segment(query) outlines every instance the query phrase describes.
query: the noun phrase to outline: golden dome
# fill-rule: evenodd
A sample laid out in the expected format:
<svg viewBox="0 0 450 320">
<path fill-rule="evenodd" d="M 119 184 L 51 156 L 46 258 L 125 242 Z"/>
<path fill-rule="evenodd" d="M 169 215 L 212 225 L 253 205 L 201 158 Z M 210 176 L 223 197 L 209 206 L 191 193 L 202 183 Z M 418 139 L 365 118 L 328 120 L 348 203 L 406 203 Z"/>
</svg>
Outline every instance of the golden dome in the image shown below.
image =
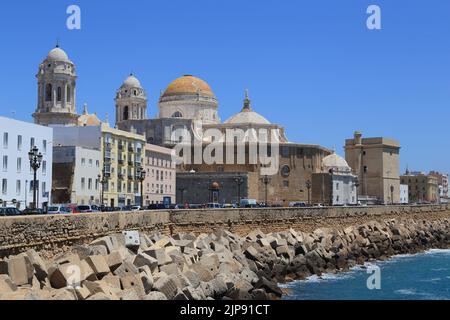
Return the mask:
<svg viewBox="0 0 450 320">
<path fill-rule="evenodd" d="M 168 87 L 162 96 L 163 97 L 175 96 L 182 95 L 195 95 L 199 94 L 202 96 L 215 97 L 215 96 L 210 87 L 206 82 L 198 78 L 191 75 L 186 75 L 173 81 Z"/>
<path fill-rule="evenodd" d="M 102 124 L 102 123 L 96 114 L 89 114 L 87 110 L 87 104 L 85 104 L 83 109 L 83 113 L 78 119 L 78 126 L 98 126 Z"/>
</svg>

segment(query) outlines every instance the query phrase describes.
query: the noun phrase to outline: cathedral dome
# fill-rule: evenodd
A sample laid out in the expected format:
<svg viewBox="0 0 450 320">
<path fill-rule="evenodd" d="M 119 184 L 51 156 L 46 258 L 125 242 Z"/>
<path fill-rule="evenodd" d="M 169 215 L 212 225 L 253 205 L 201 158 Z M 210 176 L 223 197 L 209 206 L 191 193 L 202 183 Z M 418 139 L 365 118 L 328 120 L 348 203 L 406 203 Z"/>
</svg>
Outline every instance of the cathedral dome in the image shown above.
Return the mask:
<svg viewBox="0 0 450 320">
<path fill-rule="evenodd" d="M 132 74 L 130 74 L 130 75 L 124 82 L 122 86 L 124 87 L 131 88 L 142 88 L 140 81 Z"/>
<path fill-rule="evenodd" d="M 322 159 L 322 166 L 324 170 L 328 171 L 332 169 L 334 170 L 347 172 L 351 171 L 351 169 L 346 160 L 340 156 L 335 153 L 334 153 Z"/>
<path fill-rule="evenodd" d="M 248 90 L 246 90 L 244 104 L 244 106 L 241 112 L 233 116 L 224 123 L 227 124 L 250 124 L 269 125 L 271 124 L 267 119 L 258 113 L 253 111 L 251 107 L 251 101 L 249 98 L 248 94 Z"/>
<path fill-rule="evenodd" d="M 243 111 L 235 115 L 226 121 L 225 124 L 259 124 L 270 125 L 270 122 L 265 118 L 261 115 L 253 111 Z"/>
<path fill-rule="evenodd" d="M 101 120 L 100 120 L 96 114 L 89 114 L 87 110 L 87 104 L 85 104 L 84 107 L 83 113 L 78 119 L 78 126 L 98 126 L 102 124 Z"/>
<path fill-rule="evenodd" d="M 70 61 L 66 52 L 60 48 L 58 47 L 57 47 L 53 49 L 48 53 L 47 58 L 48 61 L 59 61 L 68 62 Z"/>
<path fill-rule="evenodd" d="M 171 83 L 163 94 L 162 98 L 174 96 L 193 95 L 197 95 L 214 98 L 215 96 L 210 87 L 205 81 L 199 78 L 195 77 L 191 75 L 186 75 L 175 80 Z"/>
</svg>

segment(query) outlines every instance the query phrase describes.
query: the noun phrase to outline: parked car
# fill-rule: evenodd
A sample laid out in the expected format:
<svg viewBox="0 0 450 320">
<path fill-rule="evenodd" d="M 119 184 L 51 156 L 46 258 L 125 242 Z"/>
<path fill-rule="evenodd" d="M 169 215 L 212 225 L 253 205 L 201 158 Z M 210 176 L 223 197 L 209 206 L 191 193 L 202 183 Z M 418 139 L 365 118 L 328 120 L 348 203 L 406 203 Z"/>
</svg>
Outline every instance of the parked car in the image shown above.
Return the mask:
<svg viewBox="0 0 450 320">
<path fill-rule="evenodd" d="M 44 210 L 42 209 L 34 209 L 28 208 L 22 211 L 23 216 L 24 215 L 41 215 L 45 214 Z"/>
<path fill-rule="evenodd" d="M 223 203 L 222 208 L 227 209 L 231 209 L 236 208 L 236 205 L 232 204 L 224 204 Z"/>
<path fill-rule="evenodd" d="M 166 206 L 167 205 L 161 204 L 151 204 L 148 206 L 148 210 L 163 210 L 167 209 Z"/>
<path fill-rule="evenodd" d="M 0 210 L 0 216 L 18 216 L 22 215 L 22 212 L 16 208 L 11 208 L 1 207 Z"/>
<path fill-rule="evenodd" d="M 64 206 L 50 206 L 47 211 L 47 214 L 68 214 L 72 213 L 72 209 L 68 207 Z"/>
<path fill-rule="evenodd" d="M 307 204 L 304 202 L 293 202 L 295 203 L 291 203 L 290 206 L 291 207 L 307 207 Z"/>
<path fill-rule="evenodd" d="M 74 213 L 90 213 L 95 212 L 90 205 L 80 205 L 76 207 Z"/>
<path fill-rule="evenodd" d="M 256 200 L 252 199 L 242 199 L 240 202 L 240 207 L 243 208 L 256 208 L 258 207 L 257 202 Z"/>
<path fill-rule="evenodd" d="M 206 208 L 213 209 L 221 209 L 222 207 L 222 205 L 218 203 L 208 203 L 207 205 L 206 203 Z"/>
</svg>

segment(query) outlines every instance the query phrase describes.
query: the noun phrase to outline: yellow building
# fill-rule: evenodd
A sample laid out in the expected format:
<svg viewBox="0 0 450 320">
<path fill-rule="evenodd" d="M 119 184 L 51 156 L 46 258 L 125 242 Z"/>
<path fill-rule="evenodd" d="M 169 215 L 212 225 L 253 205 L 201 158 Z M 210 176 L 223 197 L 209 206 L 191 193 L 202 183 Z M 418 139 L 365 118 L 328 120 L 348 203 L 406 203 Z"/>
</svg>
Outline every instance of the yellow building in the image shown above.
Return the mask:
<svg viewBox="0 0 450 320">
<path fill-rule="evenodd" d="M 124 131 L 109 127 L 107 124 L 101 124 L 101 142 L 103 158 L 103 164 L 104 172 L 102 172 L 103 198 L 103 204 L 113 207 L 135 205 L 139 205 L 141 196 L 139 174 L 139 169 L 142 167 L 145 150 L 145 137 L 137 134 Z"/>
<path fill-rule="evenodd" d="M 431 174 L 427 174 L 422 172 L 411 172 L 407 171 L 404 175 L 400 177 L 402 184 L 408 185 L 409 189 L 409 198 L 410 202 L 421 203 L 427 202 L 436 203 L 439 201 L 439 190 L 438 179 L 435 175 Z"/>
</svg>

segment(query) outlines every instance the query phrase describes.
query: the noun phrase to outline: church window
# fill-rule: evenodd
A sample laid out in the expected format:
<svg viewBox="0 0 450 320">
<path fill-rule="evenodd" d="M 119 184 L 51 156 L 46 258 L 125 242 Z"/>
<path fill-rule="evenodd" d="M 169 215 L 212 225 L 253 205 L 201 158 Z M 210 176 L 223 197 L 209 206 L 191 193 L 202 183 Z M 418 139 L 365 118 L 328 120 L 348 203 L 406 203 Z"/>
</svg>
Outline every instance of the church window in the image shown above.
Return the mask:
<svg viewBox="0 0 450 320">
<path fill-rule="evenodd" d="M 181 113 L 181 112 L 178 111 L 176 112 L 172 115 L 172 118 L 182 118 L 183 117 Z"/>
<path fill-rule="evenodd" d="M 62 101 L 62 91 L 61 87 L 58 87 L 57 90 L 57 101 Z"/>
<path fill-rule="evenodd" d="M 51 84 L 47 84 L 46 87 L 45 93 L 46 99 L 46 101 L 51 101 L 52 99 L 52 86 Z"/>
<path fill-rule="evenodd" d="M 67 85 L 66 92 L 67 102 L 71 102 L 71 88 L 68 86 Z"/>
<path fill-rule="evenodd" d="M 123 114 L 123 120 L 128 120 L 129 118 L 129 107 L 127 106 L 125 106 Z"/>
</svg>

